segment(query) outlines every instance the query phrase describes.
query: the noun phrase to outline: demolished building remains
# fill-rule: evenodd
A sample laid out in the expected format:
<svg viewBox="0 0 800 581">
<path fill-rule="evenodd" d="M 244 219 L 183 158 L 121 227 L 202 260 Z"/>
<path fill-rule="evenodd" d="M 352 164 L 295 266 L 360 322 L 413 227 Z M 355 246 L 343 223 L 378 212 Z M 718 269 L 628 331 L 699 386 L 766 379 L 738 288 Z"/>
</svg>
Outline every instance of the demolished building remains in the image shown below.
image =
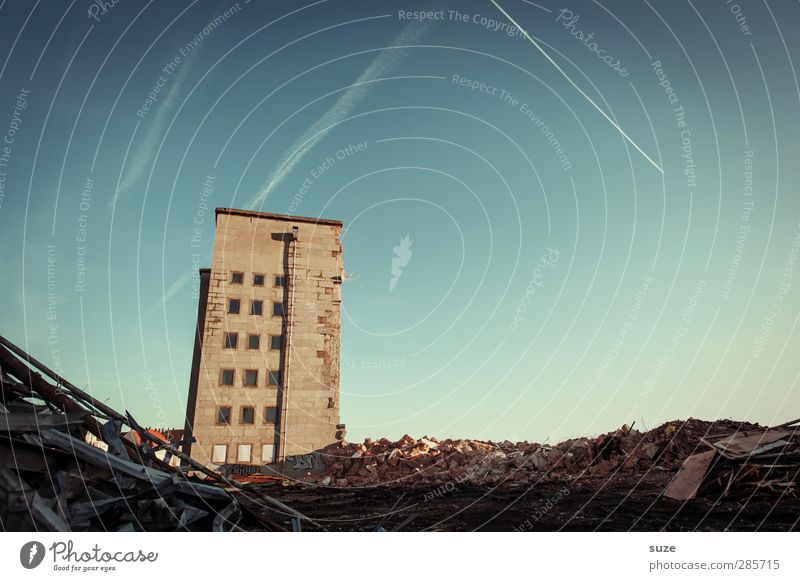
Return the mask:
<svg viewBox="0 0 800 581">
<path fill-rule="evenodd" d="M 1 529 L 15 531 L 237 531 L 249 520 L 249 527 L 265 530 L 293 530 L 304 526 L 314 528 L 315 523 L 282 503 L 207 469 L 180 451 L 180 445 L 188 442 L 167 443 L 138 424 L 130 414 L 121 414 L 63 378 L 5 338 L 0 337 L 0 513 Z M 271 515 L 243 510 L 235 494 L 246 495 Z M 178 456 L 184 465 L 181 469 L 171 466 L 171 456 Z M 123 428 L 129 429 L 136 437 L 122 437 Z M 100 443 L 103 447 L 89 443 L 87 439 Z"/>
</svg>

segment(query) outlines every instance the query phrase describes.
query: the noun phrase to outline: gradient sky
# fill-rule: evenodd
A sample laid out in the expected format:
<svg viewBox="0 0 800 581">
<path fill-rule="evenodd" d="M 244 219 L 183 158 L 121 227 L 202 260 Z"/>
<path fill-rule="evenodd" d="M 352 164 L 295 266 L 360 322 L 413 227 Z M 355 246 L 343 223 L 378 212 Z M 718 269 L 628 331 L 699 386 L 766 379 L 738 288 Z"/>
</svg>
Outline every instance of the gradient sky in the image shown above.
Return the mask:
<svg viewBox="0 0 800 581">
<path fill-rule="evenodd" d="M 92 1 L 0 1 L 0 132 L 13 143 L 0 143 L 0 250 L 5 306 L 0 312 L 0 333 L 118 409 L 128 409 L 144 424 L 182 426 L 196 313 L 191 274 L 211 261 L 216 205 L 341 219 L 347 279 L 343 291 L 341 411 L 350 438 L 413 435 L 544 441 L 599 433 L 633 421 L 646 429 L 668 419 L 729 417 L 774 424 L 800 416 L 797 361 L 800 276 L 799 116 L 797 3 L 656 0 L 553 3 L 504 0 L 499 2 L 552 59 L 553 64 L 488 1 L 169 2 L 121 0 L 103 12 Z M 411 242 L 402 273 L 391 287 L 393 251 L 407 235 Z M 408 13 L 434 10 L 436 19 L 420 22 Z M 202 196 L 210 175 L 215 193 Z"/>
</svg>

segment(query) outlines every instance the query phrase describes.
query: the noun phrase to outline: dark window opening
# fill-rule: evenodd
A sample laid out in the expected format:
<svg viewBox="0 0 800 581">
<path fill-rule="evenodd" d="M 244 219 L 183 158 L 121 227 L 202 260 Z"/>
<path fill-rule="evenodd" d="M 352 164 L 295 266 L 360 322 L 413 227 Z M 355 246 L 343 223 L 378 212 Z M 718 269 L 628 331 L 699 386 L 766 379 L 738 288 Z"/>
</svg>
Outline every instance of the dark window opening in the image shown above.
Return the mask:
<svg viewBox="0 0 800 581">
<path fill-rule="evenodd" d="M 254 274 L 253 277 L 253 285 L 256 286 L 264 286 L 265 280 L 265 275 L 261 274 Z"/>
<path fill-rule="evenodd" d="M 234 386 L 234 369 L 222 369 L 220 376 L 220 385 L 225 386 Z"/>
<path fill-rule="evenodd" d="M 248 334 L 247 348 L 252 350 L 255 349 L 255 350 L 259 349 L 260 343 L 260 336 L 256 334 Z"/>
<path fill-rule="evenodd" d="M 264 418 L 266 423 L 275 424 L 277 421 L 277 407 L 271 406 L 267 406 L 269 407 L 265 407 L 265 412 Z"/>
<path fill-rule="evenodd" d="M 251 307 L 250 314 L 253 315 L 259 315 L 259 316 L 263 314 L 263 301 L 257 300 L 252 300 L 251 303 Z"/>
<path fill-rule="evenodd" d="M 228 299 L 228 314 L 240 314 L 240 299 Z"/>
<path fill-rule="evenodd" d="M 244 274 L 241 272 L 232 272 L 231 275 L 231 284 L 243 284 Z"/>
<path fill-rule="evenodd" d="M 218 407 L 217 418 L 217 424 L 224 425 L 229 425 L 230 421 L 231 407 L 227 406 Z"/>
<path fill-rule="evenodd" d="M 242 408 L 241 419 L 241 424 L 253 424 L 255 416 L 254 408 L 251 406 L 246 406 Z"/>
<path fill-rule="evenodd" d="M 234 332 L 225 332 L 224 335 L 224 349 L 236 349 L 238 345 L 238 333 Z"/>
<path fill-rule="evenodd" d="M 258 370 L 244 370 L 244 385 L 248 387 L 252 387 L 257 386 L 258 378 Z"/>
</svg>

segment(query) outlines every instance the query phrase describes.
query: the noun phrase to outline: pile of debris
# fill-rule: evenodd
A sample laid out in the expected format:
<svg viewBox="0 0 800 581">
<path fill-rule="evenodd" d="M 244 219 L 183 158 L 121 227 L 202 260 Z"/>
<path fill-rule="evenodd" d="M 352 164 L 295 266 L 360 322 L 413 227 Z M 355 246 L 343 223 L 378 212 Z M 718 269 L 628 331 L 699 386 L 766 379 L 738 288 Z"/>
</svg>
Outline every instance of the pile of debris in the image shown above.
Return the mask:
<svg viewBox="0 0 800 581">
<path fill-rule="evenodd" d="M 553 445 L 506 441 L 497 443 L 474 440 L 441 440 L 431 437 L 415 439 L 407 435 L 397 441 L 367 439 L 361 444 L 342 442 L 326 448 L 322 455 L 326 468 L 323 473 L 309 476 L 321 485 L 338 487 L 367 486 L 382 484 L 419 485 L 442 484 L 446 482 L 502 485 L 527 484 L 545 480 L 595 476 L 607 476 L 613 473 L 646 471 L 654 467 L 676 469 L 686 457 L 695 451 L 703 437 L 727 432 L 735 428 L 753 428 L 758 426 L 725 420 L 709 422 L 691 419 L 684 421 L 672 421 L 644 433 L 627 426 L 594 438 L 576 438 Z"/>
<path fill-rule="evenodd" d="M 719 436 L 701 438 L 702 445 L 709 449 L 687 457 L 680 471 L 665 492 L 665 496 L 677 500 L 686 500 L 699 496 L 722 498 L 740 498 L 758 495 L 773 495 L 797 497 L 800 471 L 800 419 L 767 429 L 754 429 L 739 430 Z"/>
<path fill-rule="evenodd" d="M 209 470 L 182 453 L 177 445 L 166 442 L 140 426 L 129 414 L 122 415 L 78 388 L 4 338 L 0 336 L 0 529 L 14 531 L 104 531 L 237 530 L 244 519 L 262 530 L 287 530 L 281 518 L 292 521 L 296 530 L 303 516 L 278 501 L 254 491 L 260 505 L 274 511 L 277 518 L 272 520 L 242 509 L 231 492 L 243 492 L 246 487 Z M 185 467 L 206 478 L 201 480 L 169 464 L 172 455 L 178 455 Z M 122 437 L 122 426 L 130 428 L 136 438 Z"/>
</svg>

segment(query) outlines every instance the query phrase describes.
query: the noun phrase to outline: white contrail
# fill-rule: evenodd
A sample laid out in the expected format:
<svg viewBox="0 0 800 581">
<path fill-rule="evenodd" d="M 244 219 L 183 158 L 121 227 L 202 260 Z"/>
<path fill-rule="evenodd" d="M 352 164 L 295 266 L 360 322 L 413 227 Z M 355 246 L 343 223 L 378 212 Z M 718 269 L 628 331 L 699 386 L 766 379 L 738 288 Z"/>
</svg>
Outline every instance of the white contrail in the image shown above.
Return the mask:
<svg viewBox="0 0 800 581">
<path fill-rule="evenodd" d="M 204 46 L 207 35 L 199 40 L 188 56 L 184 56 L 178 72 L 174 77 L 168 79 L 168 87 L 165 91 L 163 100 L 157 101 L 158 109 L 154 115 L 148 130 L 135 152 L 129 168 L 124 176 L 116 194 L 110 198 L 108 205 L 112 206 L 121 199 L 127 191 L 137 184 L 151 166 L 152 159 L 163 139 L 173 113 L 187 78 Z M 226 0 L 222 0 L 211 14 L 220 14 Z"/>
<path fill-rule="evenodd" d="M 274 189 L 326 134 L 324 130 L 348 117 L 356 106 L 369 94 L 374 86 L 369 81 L 384 76 L 405 58 L 410 49 L 392 49 L 391 46 L 413 46 L 419 37 L 428 27 L 429 23 L 421 24 L 412 22 L 405 27 L 386 50 L 381 51 L 352 85 L 321 118 L 314 123 L 288 150 L 267 181 L 260 187 L 258 192 L 247 203 L 248 208 L 258 208 Z"/>
<path fill-rule="evenodd" d="M 151 160 L 163 138 L 165 132 L 183 86 L 196 58 L 196 53 L 200 51 L 199 46 L 183 62 L 180 69 L 174 79 L 170 79 L 170 85 L 154 116 L 147 132 L 136 150 L 129 168 L 123 178 L 116 196 L 116 202 L 119 202 L 123 195 L 139 181 L 150 167 Z M 113 196 L 110 201 L 112 206 L 115 200 Z"/>
<path fill-rule="evenodd" d="M 628 142 L 632 145 L 657 169 L 664 175 L 663 169 L 634 142 L 621 127 L 578 86 L 566 73 L 520 25 L 494 0 L 490 0 L 493 5 L 515 26 L 522 32 L 525 36 L 566 79 L 569 83 L 587 99 L 620 133 Z"/>
<path fill-rule="evenodd" d="M 188 271 L 179 277 L 151 307 L 142 318 L 147 318 L 152 314 L 162 307 L 179 291 L 192 279 L 193 271 Z"/>
</svg>

